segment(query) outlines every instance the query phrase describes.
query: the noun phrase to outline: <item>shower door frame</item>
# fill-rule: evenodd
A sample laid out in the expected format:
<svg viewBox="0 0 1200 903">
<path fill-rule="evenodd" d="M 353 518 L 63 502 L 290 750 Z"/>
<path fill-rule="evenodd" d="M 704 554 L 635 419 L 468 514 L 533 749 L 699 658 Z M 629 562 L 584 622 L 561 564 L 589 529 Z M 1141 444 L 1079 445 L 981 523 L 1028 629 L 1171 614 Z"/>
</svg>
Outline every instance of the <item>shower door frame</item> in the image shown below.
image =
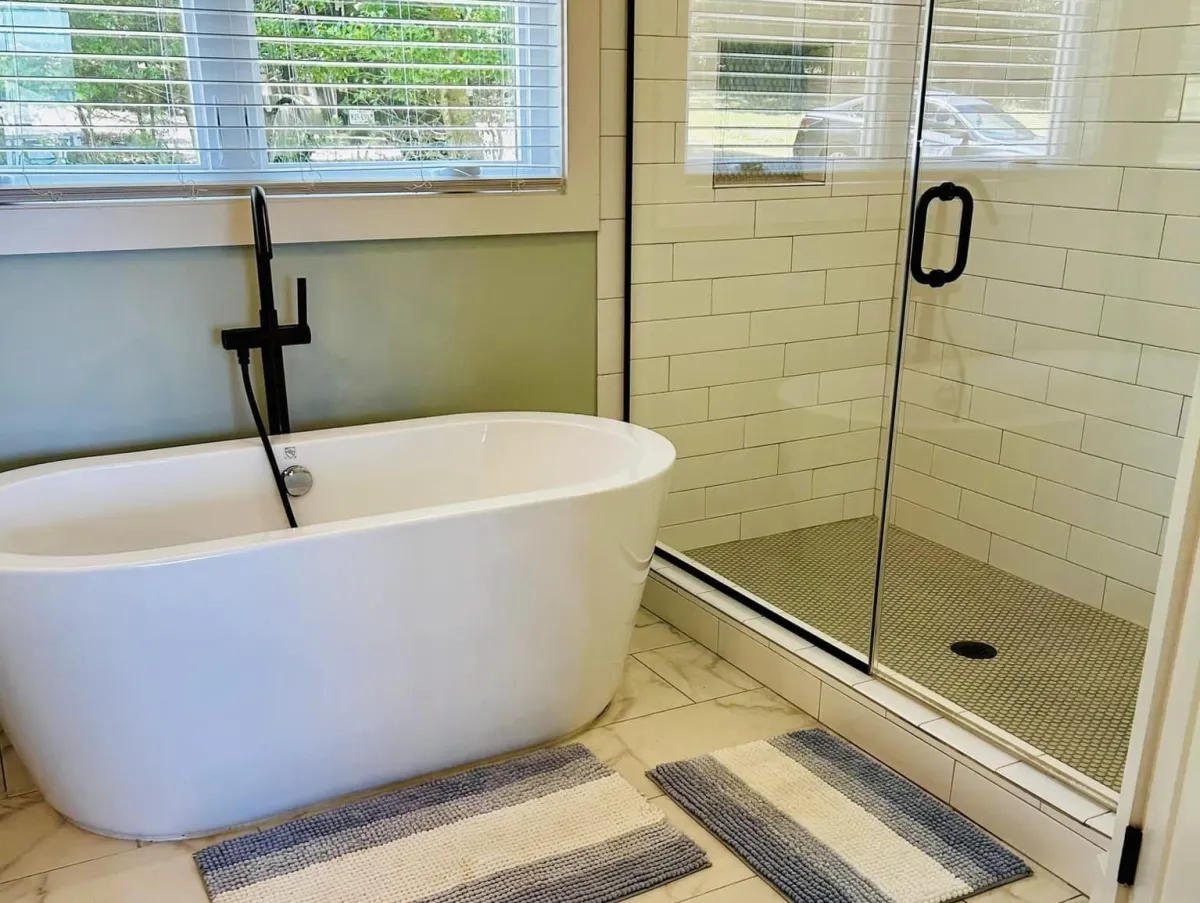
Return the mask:
<svg viewBox="0 0 1200 903">
<path fill-rule="evenodd" d="M 723 576 L 694 562 L 685 555 L 658 543 L 655 554 L 682 571 L 719 590 L 753 611 L 811 643 L 862 673 L 875 676 L 875 655 L 885 531 L 882 527 L 887 513 L 896 431 L 895 415 L 910 282 L 907 263 L 913 238 L 911 226 L 912 210 L 917 203 L 916 184 L 920 161 L 919 144 L 924 117 L 915 116 L 915 132 L 910 135 L 909 145 L 911 160 L 905 168 L 911 182 L 909 228 L 903 230 L 903 242 L 898 241 L 896 266 L 902 277 L 896 348 L 896 369 L 891 381 L 893 419 L 889 425 L 883 497 L 875 560 L 875 576 L 872 594 L 870 639 L 865 656 L 858 655 L 848 647 L 829 639 L 805 623 L 784 613 L 768 602 L 748 593 Z M 636 22 L 637 0 L 626 0 L 625 130 L 624 263 L 624 303 L 622 381 L 622 419 L 631 423 L 632 374 L 633 267 L 634 98 L 636 86 Z M 919 66 L 920 78 L 914 82 L 916 108 L 923 109 L 927 86 L 935 0 L 923 0 L 924 15 L 914 62 Z"/>
</svg>

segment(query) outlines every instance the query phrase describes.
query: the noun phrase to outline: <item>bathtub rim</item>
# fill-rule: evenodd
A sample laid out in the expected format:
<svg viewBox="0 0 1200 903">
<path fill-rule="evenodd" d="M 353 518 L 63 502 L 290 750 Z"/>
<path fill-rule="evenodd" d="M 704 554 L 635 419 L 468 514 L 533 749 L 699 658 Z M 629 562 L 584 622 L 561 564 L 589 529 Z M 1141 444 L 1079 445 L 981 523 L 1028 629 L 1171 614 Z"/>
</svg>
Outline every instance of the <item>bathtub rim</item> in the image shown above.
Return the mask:
<svg viewBox="0 0 1200 903">
<path fill-rule="evenodd" d="M 130 551 L 84 555 L 35 555 L 0 551 L 0 572 L 95 571 L 175 563 L 244 552 L 271 544 L 312 542 L 335 533 L 355 533 L 408 523 L 441 521 L 495 510 L 521 508 L 543 503 L 598 495 L 635 486 L 663 477 L 677 459 L 674 444 L 654 431 L 631 423 L 588 415 L 545 412 L 486 412 L 437 416 L 295 432 L 271 437 L 273 446 L 316 439 L 329 440 L 389 432 L 430 429 L 464 423 L 523 422 L 568 425 L 627 438 L 639 452 L 629 466 L 607 476 L 568 485 L 320 523 L 293 529 L 287 527 L 203 541 Z M 126 467 L 139 462 L 262 448 L 258 438 L 205 442 L 140 451 L 97 455 L 36 464 L 0 474 L 0 493 L 9 486 L 33 478 L 91 467 Z"/>
</svg>

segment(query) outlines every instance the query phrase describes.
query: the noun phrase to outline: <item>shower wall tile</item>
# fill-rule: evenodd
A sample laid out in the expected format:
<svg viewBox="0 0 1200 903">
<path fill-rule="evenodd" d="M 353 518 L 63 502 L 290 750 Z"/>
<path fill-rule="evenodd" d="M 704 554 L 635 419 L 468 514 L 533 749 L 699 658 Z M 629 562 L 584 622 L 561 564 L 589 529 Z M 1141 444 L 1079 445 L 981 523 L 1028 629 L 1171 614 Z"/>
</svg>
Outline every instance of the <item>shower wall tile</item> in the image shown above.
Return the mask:
<svg viewBox="0 0 1200 903">
<path fill-rule="evenodd" d="M 784 378 L 715 386 L 712 390 L 712 402 L 709 413 L 710 419 L 767 413 L 777 411 L 798 411 L 816 405 L 819 388 L 819 377 L 815 375 L 798 375 Z"/>
<path fill-rule="evenodd" d="M 1174 481 L 1168 477 L 1124 465 L 1121 469 L 1120 483 L 1117 497 L 1119 501 L 1165 516 L 1170 514 L 1174 485 Z"/>
<path fill-rule="evenodd" d="M 963 493 L 959 514 L 962 521 L 1001 537 L 1016 541 L 1023 541 L 1058 557 L 1064 557 L 1067 552 L 1070 529 L 1066 524 L 1034 513 L 1026 509 L 967 491 Z"/>
<path fill-rule="evenodd" d="M 1165 224 L 1164 216 L 1157 214 L 1133 213 L 1066 207 L 1041 207 L 1034 208 L 1029 240 L 1030 244 L 1147 257 L 1158 257 Z M 1121 80 L 1103 79 L 1105 84 Z M 1177 116 L 1179 106 L 1177 100 L 1175 111 Z"/>
<path fill-rule="evenodd" d="M 1189 396 L 1194 392 L 1196 382 L 1198 357 L 1194 354 L 1149 346 L 1142 346 L 1137 384 Z"/>
<path fill-rule="evenodd" d="M 1032 507 L 1036 485 L 1036 479 L 1027 473 L 955 452 L 946 448 L 935 448 L 931 472 L 932 476 L 944 481 L 1008 503 L 1028 508 Z"/>
<path fill-rule="evenodd" d="M 1039 480 L 1034 510 L 1045 515 L 1148 551 L 1154 551 L 1158 545 L 1163 519 L 1157 515 L 1076 489 L 1046 480 Z"/>
<path fill-rule="evenodd" d="M 745 422 L 743 418 L 733 418 L 725 420 L 714 420 L 663 428 L 657 430 L 673 443 L 680 458 L 690 457 L 740 449 L 744 446 L 744 432 Z"/>
<path fill-rule="evenodd" d="M 1029 285 L 997 279 L 987 280 L 983 308 L 985 313 L 1006 319 L 1093 334 L 1097 333 L 1100 324 L 1104 298 L 1100 295 Z"/>
<path fill-rule="evenodd" d="M 632 292 L 632 321 L 636 321 L 706 316 L 712 312 L 712 283 L 709 279 L 696 281 L 662 282 L 634 286 Z"/>
<path fill-rule="evenodd" d="M 791 505 L 763 508 L 742 514 L 741 538 L 746 539 L 828 523 L 844 519 L 844 496 L 836 495 Z"/>
<path fill-rule="evenodd" d="M 813 496 L 813 472 L 802 471 L 748 481 L 708 487 L 705 491 L 704 517 L 715 517 L 807 500 Z"/>
<path fill-rule="evenodd" d="M 1107 419 L 1159 432 L 1172 432 L 1178 425 L 1182 401 L 1181 396 L 1124 383 L 1056 369 L 1051 371 L 1046 400 L 1050 404 Z"/>
<path fill-rule="evenodd" d="M 991 538 L 989 532 L 965 524 L 956 518 L 947 516 L 902 499 L 894 499 L 892 508 L 894 525 L 982 561 L 987 561 Z"/>
<path fill-rule="evenodd" d="M 822 271 L 812 272 L 751 276 L 717 279 L 712 282 L 712 313 L 717 314 L 792 308 L 826 303 L 826 274 Z M 846 298 L 842 300 L 860 300 L 855 298 Z"/>
<path fill-rule="evenodd" d="M 875 460 L 878 454 L 880 437 L 878 429 L 868 429 L 785 443 L 779 447 L 779 472 L 807 470 L 853 461 Z"/>
<path fill-rule="evenodd" d="M 1118 209 L 1192 216 L 1200 209 L 1200 171 L 1192 169 L 1148 169 L 1128 168 L 1125 173 Z"/>
<path fill-rule="evenodd" d="M 677 462 L 671 478 L 671 487 L 673 491 L 715 486 L 776 475 L 778 468 L 778 445 L 759 447 L 682 459 Z"/>
<path fill-rule="evenodd" d="M 908 343 L 900 398 L 904 412 L 896 458 L 908 472 L 897 477 L 897 521 L 937 542 L 954 539 L 954 528 L 984 530 L 987 540 L 959 540 L 962 552 L 1140 625 L 1147 622 L 1158 570 L 1160 549 L 1200 354 L 1200 126 L 1192 112 L 1190 86 L 1200 72 L 1200 23 L 1194 2 L 1098 5 L 1097 32 L 1077 35 L 1085 62 L 1078 70 L 1056 72 L 1055 93 L 1065 105 L 1054 124 L 1060 144 L 1054 163 L 1027 161 L 998 167 L 947 161 L 944 176 L 969 185 L 977 200 L 977 217 L 967 276 L 948 291 L 913 290 Z M 957 233 L 957 216 L 948 209 L 933 218 L 944 251 Z M 940 490 L 931 478 L 962 489 L 961 498 Z M 947 472 L 947 461 L 960 465 L 970 479 Z"/>
<path fill-rule="evenodd" d="M 1155 590 L 1160 563 L 1160 556 L 1079 528 L 1072 528 L 1067 559 L 1072 562 L 1150 592 Z"/>
<path fill-rule="evenodd" d="M 1122 468 L 1115 462 L 1023 436 L 1012 431 L 1004 434 L 1000 462 L 1008 467 L 1105 498 L 1117 498 Z"/>
<path fill-rule="evenodd" d="M 664 527 L 659 531 L 659 541 L 680 551 L 733 541 L 739 538 L 740 522 L 738 515 L 696 521 Z"/>
<path fill-rule="evenodd" d="M 676 244 L 674 255 L 674 279 L 694 279 L 745 276 L 758 274 L 788 272 L 791 268 L 791 242 L 785 238 L 764 238 L 723 241 L 713 241 Z M 727 205 L 714 205 L 721 208 Z"/>
<path fill-rule="evenodd" d="M 846 367 L 852 368 L 885 363 L 888 345 L 888 335 L 884 332 L 870 334 L 828 338 L 789 343 L 786 347 L 784 372 L 789 375 L 820 373 Z"/>
<path fill-rule="evenodd" d="M 1071 563 L 1062 558 L 1022 544 L 1029 541 L 1024 537 L 1019 537 L 1016 542 L 997 536 L 993 536 L 987 563 L 1066 596 L 1096 607 L 1101 607 L 1105 588 L 1105 577 L 1099 573 Z"/>
<path fill-rule="evenodd" d="M 1182 444 L 1178 437 L 1089 416 L 1086 420 L 1082 445 L 1082 451 L 1174 478 L 1177 470 Z"/>
<path fill-rule="evenodd" d="M 690 37 L 691 4 L 686 0 L 647 0 L 638 4 L 635 31 L 633 234 L 635 420 L 661 430 L 680 450 L 671 520 L 663 538 L 684 547 L 868 514 L 875 508 L 874 462 L 878 459 L 888 341 L 903 216 L 904 140 L 895 141 L 894 159 L 831 161 L 823 182 L 715 187 L 712 172 L 688 157 L 688 87 L 702 91 L 703 74 L 689 73 L 688 52 L 706 39 Z M 893 33 L 877 66 L 898 122 L 905 120 L 910 99 L 894 86 L 912 83 L 919 31 L 919 4 L 888 4 Z M 603 14 L 602 42 L 614 55 L 624 49 L 620 14 L 610 6 Z M 801 479 L 833 495 L 814 500 L 797 498 Z M 703 513 L 688 494 L 702 489 L 709 501 Z M 615 111 L 609 111 L 607 134 L 622 134 Z M 864 33 L 865 25 L 848 23 L 838 36 Z M 610 95 L 618 91 L 613 55 L 609 69 Z M 841 65 L 837 83 L 851 90 Z M 608 193 L 609 211 L 617 195 Z"/>
<path fill-rule="evenodd" d="M 703 389 L 634 396 L 631 400 L 631 418 L 634 423 L 652 428 L 697 422 L 705 419 L 708 408 L 708 389 Z"/>
<path fill-rule="evenodd" d="M 779 345 L 675 356 L 671 358 L 670 373 L 670 384 L 672 389 L 681 389 L 759 381 L 782 376 L 784 372 L 784 347 Z"/>
<path fill-rule="evenodd" d="M 1110 577 L 1106 582 L 1102 606 L 1103 610 L 1144 627 L 1149 628 L 1155 594 L 1129 585 Z"/>
<path fill-rule="evenodd" d="M 969 416 L 971 420 L 1004 430 L 1006 436 L 1014 434 L 1077 450 L 1083 442 L 1085 417 L 1082 413 L 1049 406 L 1010 395 L 977 387 L 972 390 L 972 402 Z"/>
<path fill-rule="evenodd" d="M 892 490 L 895 497 L 905 500 L 950 517 L 957 517 L 963 491 L 958 487 L 897 464 L 894 468 Z"/>
</svg>

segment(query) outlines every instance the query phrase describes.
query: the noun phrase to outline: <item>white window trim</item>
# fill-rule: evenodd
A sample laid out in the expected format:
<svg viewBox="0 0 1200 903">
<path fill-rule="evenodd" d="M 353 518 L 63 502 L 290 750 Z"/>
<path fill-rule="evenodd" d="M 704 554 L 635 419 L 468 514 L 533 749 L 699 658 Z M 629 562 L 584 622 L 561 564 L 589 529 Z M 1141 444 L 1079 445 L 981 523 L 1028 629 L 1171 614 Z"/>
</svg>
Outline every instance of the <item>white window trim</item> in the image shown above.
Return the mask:
<svg viewBox="0 0 1200 903">
<path fill-rule="evenodd" d="M 284 197 L 271 199 L 272 237 L 275 244 L 566 232 L 593 232 L 599 230 L 599 158 L 600 0 L 564 0 L 566 133 L 564 137 L 565 188 L 562 192 Z M 71 202 L 0 205 L 0 256 L 60 253 L 249 245 L 252 237 L 246 200 L 224 199 Z"/>
</svg>

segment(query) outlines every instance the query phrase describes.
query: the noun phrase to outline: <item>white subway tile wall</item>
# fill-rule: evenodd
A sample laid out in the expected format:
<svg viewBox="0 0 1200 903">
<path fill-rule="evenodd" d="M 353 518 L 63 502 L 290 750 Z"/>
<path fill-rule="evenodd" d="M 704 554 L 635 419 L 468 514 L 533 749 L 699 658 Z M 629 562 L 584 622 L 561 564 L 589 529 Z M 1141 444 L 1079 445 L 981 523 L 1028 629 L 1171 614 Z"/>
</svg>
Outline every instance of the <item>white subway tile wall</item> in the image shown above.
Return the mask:
<svg viewBox="0 0 1200 903">
<path fill-rule="evenodd" d="M 662 541 L 682 549 L 872 514 L 875 502 L 889 333 L 902 233 L 904 142 L 889 141 L 889 150 L 871 161 L 836 161 L 822 182 L 715 187 L 711 168 L 688 158 L 689 147 L 712 136 L 697 103 L 697 59 L 713 49 L 713 33 L 704 23 L 691 33 L 695 0 L 638 0 L 635 94 L 633 420 L 659 430 L 674 442 L 680 455 Z M 913 2 L 879 2 L 889 21 L 872 25 L 861 21 L 861 4 L 771 7 L 776 20 L 755 25 L 768 37 L 806 17 L 804 40 L 846 42 L 833 72 L 835 101 L 874 91 L 897 111 L 894 118 L 908 118 L 916 59 L 919 15 Z M 886 58 L 868 63 L 866 38 L 886 29 Z M 780 140 L 790 148 L 799 113 L 780 118 Z M 715 10 L 712 0 L 705 0 L 701 14 Z"/>
<path fill-rule="evenodd" d="M 903 415 L 897 461 L 895 522 L 900 526 L 1124 619 L 1147 624 L 1160 560 L 1158 554 L 1200 349 L 1200 137 L 1185 99 L 1187 77 L 1200 74 L 1200 38 L 1191 1 L 1093 4 L 1073 27 L 1078 56 L 1069 56 L 1049 86 L 1062 110 L 1050 128 L 1061 145 L 1050 163 L 929 161 L 923 177 L 930 183 L 950 179 L 969 186 L 978 204 L 968 275 L 955 291 L 915 291 L 901 391 Z M 958 62 L 953 74 L 959 93 L 996 96 L 994 67 L 969 71 L 981 58 L 955 45 L 952 34 L 997 21 L 978 4 L 946 6 L 935 24 L 946 29 L 933 58 Z M 937 232 L 958 233 L 934 216 Z"/>
</svg>

